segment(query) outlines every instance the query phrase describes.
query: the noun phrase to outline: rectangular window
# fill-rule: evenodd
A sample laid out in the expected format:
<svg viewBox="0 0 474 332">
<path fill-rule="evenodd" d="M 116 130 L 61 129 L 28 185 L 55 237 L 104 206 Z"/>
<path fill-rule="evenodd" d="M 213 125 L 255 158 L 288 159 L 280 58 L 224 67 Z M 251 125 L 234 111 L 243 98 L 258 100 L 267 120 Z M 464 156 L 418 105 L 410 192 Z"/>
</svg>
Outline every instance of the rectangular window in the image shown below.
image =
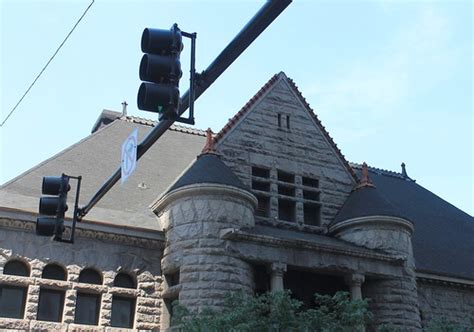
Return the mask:
<svg viewBox="0 0 474 332">
<path fill-rule="evenodd" d="M 111 326 L 116 327 L 133 328 L 134 315 L 135 311 L 135 306 L 136 300 L 133 298 L 124 297 L 124 296 L 113 295 L 112 301 L 112 305 Z"/>
<path fill-rule="evenodd" d="M 295 196 L 295 188 L 291 186 L 279 185 L 278 186 L 278 193 L 279 195 L 283 195 L 293 197 Z"/>
<path fill-rule="evenodd" d="M 99 312 L 100 306 L 100 300 L 101 298 L 99 294 L 77 293 L 76 304 L 75 317 L 74 322 L 79 324 L 98 325 Z"/>
<path fill-rule="evenodd" d="M 252 189 L 255 190 L 269 192 L 270 190 L 270 184 L 269 182 L 265 182 L 254 180 L 252 182 Z"/>
<path fill-rule="evenodd" d="M 288 115 L 287 114 L 286 119 L 287 128 L 289 131 L 290 127 L 290 116 Z"/>
<path fill-rule="evenodd" d="M 294 174 L 289 173 L 282 171 L 279 170 L 278 173 L 278 181 L 290 183 L 294 183 Z"/>
<path fill-rule="evenodd" d="M 318 226 L 320 225 L 320 217 L 321 219 L 320 212 L 321 208 L 319 204 L 304 203 L 304 223 L 309 225 Z"/>
<path fill-rule="evenodd" d="M 258 202 L 257 210 L 256 211 L 256 215 L 262 217 L 267 217 L 269 216 L 270 206 L 270 197 L 262 195 L 256 195 Z"/>
<path fill-rule="evenodd" d="M 252 167 L 252 176 L 256 177 L 269 178 L 270 174 L 270 170 L 268 169 L 257 167 Z"/>
<path fill-rule="evenodd" d="M 37 319 L 47 321 L 62 322 L 62 317 L 65 291 L 47 289 L 41 288 L 40 290 L 38 308 Z"/>
<path fill-rule="evenodd" d="M 23 319 L 24 315 L 24 311 L 26 300 L 26 293 L 27 287 L 8 286 L 2 285 L 0 287 L 0 317 Z"/>
<path fill-rule="evenodd" d="M 319 186 L 319 181 L 316 179 L 306 177 L 302 177 L 302 184 L 305 186 L 309 187 L 318 188 Z"/>
<path fill-rule="evenodd" d="M 303 198 L 306 200 L 318 201 L 320 200 L 320 196 L 319 192 L 306 190 L 303 190 Z"/>
<path fill-rule="evenodd" d="M 279 208 L 278 206 L 279 214 L 279 219 L 282 220 L 292 222 L 296 221 L 295 220 L 295 202 L 294 202 L 290 200 L 283 199 L 279 199 L 278 202 Z"/>
<path fill-rule="evenodd" d="M 278 114 L 278 127 L 282 128 L 281 127 L 281 114 Z"/>
</svg>

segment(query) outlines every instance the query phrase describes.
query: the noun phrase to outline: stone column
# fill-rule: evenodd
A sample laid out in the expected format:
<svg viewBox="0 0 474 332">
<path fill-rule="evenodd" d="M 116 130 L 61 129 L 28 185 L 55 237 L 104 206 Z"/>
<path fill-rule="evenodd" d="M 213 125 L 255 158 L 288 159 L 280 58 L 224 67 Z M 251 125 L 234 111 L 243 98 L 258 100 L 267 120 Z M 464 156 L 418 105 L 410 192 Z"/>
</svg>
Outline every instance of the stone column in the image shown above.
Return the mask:
<svg viewBox="0 0 474 332">
<path fill-rule="evenodd" d="M 350 288 L 352 301 L 353 300 L 358 300 L 362 299 L 362 295 L 361 288 L 362 284 L 365 280 L 365 278 L 363 274 L 355 273 L 346 277 L 346 282 Z"/>
<path fill-rule="evenodd" d="M 272 263 L 271 266 L 271 291 L 284 291 L 283 276 L 287 269 L 287 265 L 282 263 Z"/>
</svg>

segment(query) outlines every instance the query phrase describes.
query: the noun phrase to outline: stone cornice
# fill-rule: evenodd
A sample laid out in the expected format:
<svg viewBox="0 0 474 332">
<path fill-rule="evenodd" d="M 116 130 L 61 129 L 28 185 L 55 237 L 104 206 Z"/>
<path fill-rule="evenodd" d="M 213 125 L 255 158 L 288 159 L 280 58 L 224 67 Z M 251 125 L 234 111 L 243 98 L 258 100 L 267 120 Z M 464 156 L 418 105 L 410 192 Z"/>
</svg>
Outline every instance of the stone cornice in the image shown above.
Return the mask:
<svg viewBox="0 0 474 332">
<path fill-rule="evenodd" d="M 163 249 L 165 240 L 163 233 L 159 231 L 147 230 L 123 226 L 108 225 L 97 223 L 89 223 L 85 221 L 76 223 L 76 229 L 75 233 L 76 241 L 81 237 L 118 243 L 126 245 L 130 245 L 152 249 Z M 36 220 L 36 214 L 22 211 L 16 211 L 5 209 L 0 209 L 0 228 L 7 228 L 29 232 L 35 232 Z M 65 223 L 66 229 L 66 233 L 69 232 L 72 222 L 66 219 Z"/>
<path fill-rule="evenodd" d="M 474 289 L 474 280 L 467 279 L 456 277 L 443 276 L 435 274 L 429 273 L 420 272 L 416 272 L 416 277 L 417 281 L 421 282 L 452 286 L 457 287 Z"/>
<path fill-rule="evenodd" d="M 360 226 L 395 227 L 404 229 L 406 231 L 412 236 L 414 229 L 413 224 L 409 221 L 405 219 L 399 217 L 387 216 L 381 216 L 377 215 L 375 216 L 367 216 L 354 218 L 342 221 L 335 224 L 329 226 L 329 233 L 333 234 L 341 231 L 345 229 Z"/>
<path fill-rule="evenodd" d="M 214 195 L 232 197 L 246 200 L 255 209 L 258 203 L 256 197 L 248 191 L 238 188 L 230 186 L 217 184 L 201 183 L 203 184 L 195 184 L 181 187 L 166 194 L 153 203 L 151 207 L 152 211 L 156 212 L 177 199 L 179 199 L 187 196 L 190 197 L 198 195 Z"/>
<path fill-rule="evenodd" d="M 347 249 L 339 247 L 320 244 L 303 240 L 274 238 L 274 237 L 266 235 L 254 234 L 240 231 L 236 229 L 223 229 L 220 234 L 221 238 L 228 240 L 235 240 L 247 242 L 251 242 L 268 246 L 279 247 L 287 247 L 301 249 L 317 250 L 329 253 L 354 257 L 373 259 L 375 260 L 399 264 L 405 260 L 405 258 L 400 256 L 396 256 L 372 252 L 368 249 Z"/>
</svg>

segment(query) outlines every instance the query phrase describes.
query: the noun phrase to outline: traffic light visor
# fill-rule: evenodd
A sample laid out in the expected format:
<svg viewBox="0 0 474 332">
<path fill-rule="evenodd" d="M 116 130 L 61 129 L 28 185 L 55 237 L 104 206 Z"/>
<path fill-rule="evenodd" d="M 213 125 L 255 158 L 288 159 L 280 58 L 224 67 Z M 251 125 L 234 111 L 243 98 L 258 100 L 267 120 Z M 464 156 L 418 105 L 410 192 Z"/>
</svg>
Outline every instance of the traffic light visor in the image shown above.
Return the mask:
<svg viewBox="0 0 474 332">
<path fill-rule="evenodd" d="M 173 53 L 179 53 L 183 48 L 181 31 L 178 29 L 174 30 L 170 30 L 156 29 L 145 28 L 142 34 L 141 45 L 142 52 L 147 53 L 157 54 L 164 55 L 169 55 Z"/>
<path fill-rule="evenodd" d="M 36 229 L 36 233 L 37 235 L 46 236 L 50 236 L 54 235 L 55 231 L 56 222 L 56 218 L 50 217 L 39 217 L 38 219 L 37 217 Z"/>
<path fill-rule="evenodd" d="M 61 192 L 66 193 L 70 190 L 69 179 L 68 177 L 64 176 L 59 177 L 47 176 L 48 177 L 43 177 L 42 188 L 42 194 L 51 195 L 59 195 Z"/>
</svg>

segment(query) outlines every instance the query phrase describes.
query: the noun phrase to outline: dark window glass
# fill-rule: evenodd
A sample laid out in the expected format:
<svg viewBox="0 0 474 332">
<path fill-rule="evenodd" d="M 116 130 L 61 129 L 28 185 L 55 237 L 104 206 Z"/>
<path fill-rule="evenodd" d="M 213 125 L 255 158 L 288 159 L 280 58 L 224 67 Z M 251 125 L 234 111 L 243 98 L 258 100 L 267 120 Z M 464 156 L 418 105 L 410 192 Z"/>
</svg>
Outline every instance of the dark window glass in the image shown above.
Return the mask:
<svg viewBox="0 0 474 332">
<path fill-rule="evenodd" d="M 269 192 L 270 190 L 270 184 L 269 182 L 265 182 L 254 180 L 252 182 L 252 189 L 262 191 Z"/>
<path fill-rule="evenodd" d="M 37 319 L 39 320 L 60 322 L 62 319 L 62 314 L 64 302 L 64 291 L 47 289 L 41 288 L 39 298 Z"/>
<path fill-rule="evenodd" d="M 279 219 L 282 220 L 292 222 L 296 221 L 295 220 L 295 202 L 288 200 L 283 199 L 279 199 L 278 201 L 279 207 Z"/>
<path fill-rule="evenodd" d="M 295 196 L 295 191 L 294 187 L 288 186 L 278 185 L 278 194 L 287 196 L 291 196 L 291 197 Z"/>
<path fill-rule="evenodd" d="M 280 181 L 290 183 L 294 183 L 294 175 L 283 171 L 278 171 L 278 181 Z"/>
<path fill-rule="evenodd" d="M 27 287 L 22 287 L 12 286 L 0 285 L 0 317 L 17 318 L 22 319 L 24 315 L 24 311 L 26 300 L 26 293 Z"/>
<path fill-rule="evenodd" d="M 112 302 L 112 306 L 111 325 L 115 327 L 133 328 L 133 324 L 135 308 L 135 299 L 114 295 L 113 294 Z"/>
<path fill-rule="evenodd" d="M 256 215 L 262 217 L 267 217 L 269 216 L 270 206 L 270 197 L 265 196 L 261 195 L 256 195 L 258 201 L 258 205 L 256 211 Z"/>
<path fill-rule="evenodd" d="M 97 294 L 77 293 L 76 301 L 76 305 L 75 318 L 74 322 L 79 324 L 98 325 L 100 302 L 101 296 Z"/>
<path fill-rule="evenodd" d="M 16 260 L 12 260 L 12 261 L 7 262 L 4 267 L 3 273 L 9 275 L 29 276 L 29 270 L 28 266 L 24 263 L 20 261 Z"/>
<path fill-rule="evenodd" d="M 319 181 L 316 179 L 305 177 L 303 177 L 302 180 L 303 185 L 306 186 L 317 188 L 319 187 Z"/>
<path fill-rule="evenodd" d="M 270 174 L 270 170 L 268 169 L 261 168 L 257 167 L 252 167 L 252 176 L 265 178 L 269 178 Z"/>
<path fill-rule="evenodd" d="M 304 206 L 304 223 L 309 225 L 313 225 L 317 226 L 320 225 L 320 211 L 321 207 L 317 204 L 313 204 L 305 203 Z"/>
<path fill-rule="evenodd" d="M 61 280 L 66 280 L 66 273 L 64 269 L 60 266 L 56 264 L 49 264 L 44 267 L 42 275 L 42 278 L 48 279 Z"/>
<path fill-rule="evenodd" d="M 286 122 L 287 126 L 287 129 L 290 129 L 290 116 L 288 115 L 286 116 L 287 124 Z"/>
<path fill-rule="evenodd" d="M 319 192 L 312 191 L 306 190 L 305 190 L 303 192 L 303 198 L 307 200 L 319 201 L 320 200 L 320 196 Z"/>
<path fill-rule="evenodd" d="M 92 269 L 85 269 L 83 270 L 82 270 L 79 276 L 79 282 L 86 283 L 102 285 L 102 276 L 96 271 Z"/>
<path fill-rule="evenodd" d="M 281 114 L 278 114 L 278 127 L 281 127 Z"/>
<path fill-rule="evenodd" d="M 133 279 L 129 274 L 123 272 L 118 274 L 117 275 L 114 280 L 114 286 L 118 287 L 131 288 L 137 288 Z"/>
</svg>

